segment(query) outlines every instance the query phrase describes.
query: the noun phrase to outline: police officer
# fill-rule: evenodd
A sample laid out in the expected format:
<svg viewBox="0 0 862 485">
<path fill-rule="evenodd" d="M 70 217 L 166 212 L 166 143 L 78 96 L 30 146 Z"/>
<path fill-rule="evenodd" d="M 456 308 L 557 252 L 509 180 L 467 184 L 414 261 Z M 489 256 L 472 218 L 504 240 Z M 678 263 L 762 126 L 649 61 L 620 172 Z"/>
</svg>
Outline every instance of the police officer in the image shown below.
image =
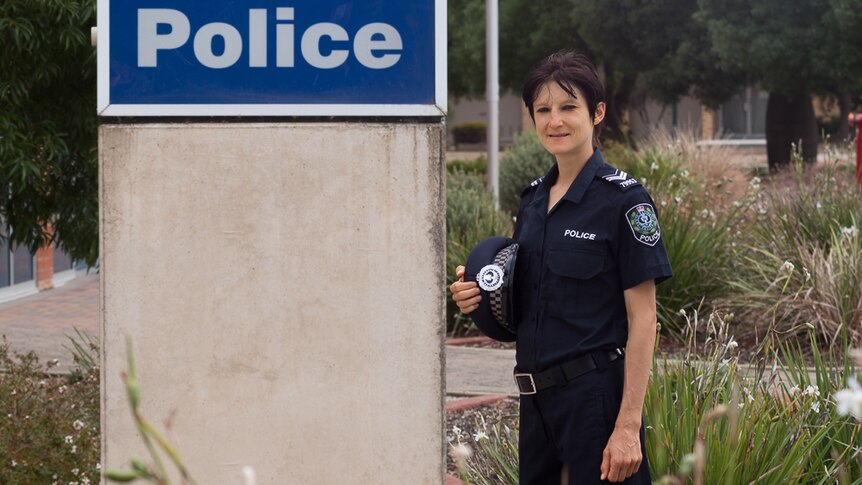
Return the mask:
<svg viewBox="0 0 862 485">
<path fill-rule="evenodd" d="M 560 484 L 562 478 L 573 484 L 612 482 L 651 483 L 645 452 L 642 411 L 656 334 L 655 284 L 672 275 L 654 203 L 642 185 L 628 174 L 605 163 L 597 145 L 606 107 L 604 89 L 590 60 L 574 53 L 552 54 L 528 75 L 522 94 L 543 147 L 557 158 L 554 166 L 523 191 L 513 239 L 520 245 L 515 273 L 517 338 L 516 379 L 521 393 L 519 445 L 520 484 Z M 456 269 L 458 280 L 449 287 L 462 313 L 475 311 L 481 299 L 476 282 L 463 282 L 463 266 Z"/>
</svg>

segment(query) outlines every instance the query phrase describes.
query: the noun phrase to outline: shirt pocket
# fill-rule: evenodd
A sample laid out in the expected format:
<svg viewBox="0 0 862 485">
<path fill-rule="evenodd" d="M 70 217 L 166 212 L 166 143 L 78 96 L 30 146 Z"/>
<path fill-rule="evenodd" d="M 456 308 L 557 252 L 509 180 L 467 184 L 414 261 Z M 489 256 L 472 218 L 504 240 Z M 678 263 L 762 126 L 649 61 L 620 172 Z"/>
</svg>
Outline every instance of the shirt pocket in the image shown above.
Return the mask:
<svg viewBox="0 0 862 485">
<path fill-rule="evenodd" d="M 548 302 L 548 310 L 550 314 L 568 319 L 578 319 L 592 317 L 600 312 L 606 299 L 603 294 L 601 282 L 598 277 L 604 268 L 606 256 L 603 252 L 588 250 L 571 250 L 561 251 L 557 250 L 548 252 L 547 267 L 552 276 L 549 288 L 551 297 Z"/>
</svg>

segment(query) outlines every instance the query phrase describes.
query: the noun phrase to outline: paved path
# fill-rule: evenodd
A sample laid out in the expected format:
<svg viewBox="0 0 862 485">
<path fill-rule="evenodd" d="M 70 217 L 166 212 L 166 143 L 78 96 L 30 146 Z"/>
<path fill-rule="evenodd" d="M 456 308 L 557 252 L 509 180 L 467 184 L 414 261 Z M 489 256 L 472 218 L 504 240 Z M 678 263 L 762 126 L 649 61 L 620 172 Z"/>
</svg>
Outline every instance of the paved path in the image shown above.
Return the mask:
<svg viewBox="0 0 862 485">
<path fill-rule="evenodd" d="M 100 315 L 99 308 L 99 276 L 94 274 L 75 278 L 61 287 L 47 290 L 31 296 L 0 304 L 0 334 L 5 336 L 11 351 L 21 353 L 35 351 L 43 363 L 53 359 L 59 359 L 58 371 L 67 372 L 72 364 L 71 343 L 67 336 L 75 336 L 77 329 L 98 339 Z"/>
<path fill-rule="evenodd" d="M 447 395 L 468 395 L 499 394 L 516 395 L 517 391 L 512 376 L 515 363 L 515 350 L 504 350 L 451 346 L 446 346 L 446 375 Z"/>
</svg>

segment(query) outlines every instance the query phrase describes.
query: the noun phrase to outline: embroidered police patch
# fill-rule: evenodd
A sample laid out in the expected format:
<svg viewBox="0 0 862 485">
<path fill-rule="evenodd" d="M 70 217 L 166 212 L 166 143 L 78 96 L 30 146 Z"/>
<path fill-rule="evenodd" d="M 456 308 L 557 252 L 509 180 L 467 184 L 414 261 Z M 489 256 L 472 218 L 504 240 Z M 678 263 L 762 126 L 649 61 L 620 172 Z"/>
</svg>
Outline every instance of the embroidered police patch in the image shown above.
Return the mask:
<svg viewBox="0 0 862 485">
<path fill-rule="evenodd" d="M 653 246 L 658 242 L 661 236 L 661 232 L 656 214 L 654 209 L 649 203 L 643 203 L 635 206 L 628 210 L 626 214 L 626 218 L 636 240 L 646 245 Z"/>
</svg>

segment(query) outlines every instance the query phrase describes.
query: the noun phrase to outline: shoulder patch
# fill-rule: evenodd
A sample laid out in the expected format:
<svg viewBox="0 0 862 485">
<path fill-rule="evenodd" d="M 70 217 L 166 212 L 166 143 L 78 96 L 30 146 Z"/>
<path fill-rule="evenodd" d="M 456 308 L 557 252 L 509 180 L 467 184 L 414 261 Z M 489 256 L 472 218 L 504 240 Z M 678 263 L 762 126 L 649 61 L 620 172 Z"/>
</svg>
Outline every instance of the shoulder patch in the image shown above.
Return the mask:
<svg viewBox="0 0 862 485">
<path fill-rule="evenodd" d="M 614 168 L 608 165 L 606 165 L 597 172 L 597 176 L 609 183 L 616 185 L 620 190 L 625 191 L 635 186 L 642 185 L 636 179 L 626 172 L 622 170 Z"/>
<path fill-rule="evenodd" d="M 627 210 L 625 217 L 631 229 L 635 240 L 649 246 L 655 246 L 661 237 L 661 231 L 655 210 L 651 204 L 647 203 L 641 203 Z"/>
</svg>

